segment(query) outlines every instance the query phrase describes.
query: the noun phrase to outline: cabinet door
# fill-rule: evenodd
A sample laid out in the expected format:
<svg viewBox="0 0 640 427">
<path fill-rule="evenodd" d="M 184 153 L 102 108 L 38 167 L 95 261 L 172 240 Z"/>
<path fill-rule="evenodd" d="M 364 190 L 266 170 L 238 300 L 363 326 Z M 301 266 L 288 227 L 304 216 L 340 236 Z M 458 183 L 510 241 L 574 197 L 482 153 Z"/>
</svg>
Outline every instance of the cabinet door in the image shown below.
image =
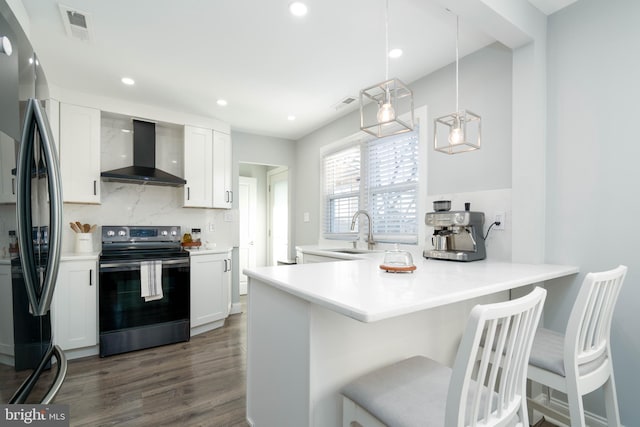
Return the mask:
<svg viewBox="0 0 640 427">
<path fill-rule="evenodd" d="M 60 263 L 58 279 L 51 309 L 55 342 L 65 350 L 74 349 L 96 345 L 98 341 L 97 316 L 97 261 L 64 261 Z"/>
<path fill-rule="evenodd" d="M 12 170 L 16 168 L 16 153 L 17 148 L 15 140 L 7 135 L 0 131 L 0 203 L 16 203 L 16 177 L 12 174 Z"/>
<path fill-rule="evenodd" d="M 0 355 L 14 356 L 13 313 L 13 308 L 12 304 L 13 300 L 12 293 L 11 268 L 10 264 L 2 264 L 0 267 Z M 1 356 L 0 360 L 4 360 Z"/>
<path fill-rule="evenodd" d="M 232 207 L 233 197 L 231 182 L 232 150 L 231 139 L 230 135 L 213 130 L 213 207 L 230 209 Z"/>
<path fill-rule="evenodd" d="M 229 313 L 230 296 L 229 292 L 230 276 L 230 254 L 214 254 L 212 255 L 191 255 L 191 327 L 195 327 L 223 319 L 227 317 Z"/>
<path fill-rule="evenodd" d="M 185 178 L 187 182 L 184 188 L 184 207 L 212 207 L 212 163 L 213 137 L 212 130 L 190 126 L 185 126 L 184 131 L 184 146 Z"/>
<path fill-rule="evenodd" d="M 96 109 L 61 103 L 60 108 L 60 124 L 59 131 L 60 161 L 63 190 L 63 197 L 65 202 L 85 203 L 100 203 L 100 111 Z"/>
</svg>

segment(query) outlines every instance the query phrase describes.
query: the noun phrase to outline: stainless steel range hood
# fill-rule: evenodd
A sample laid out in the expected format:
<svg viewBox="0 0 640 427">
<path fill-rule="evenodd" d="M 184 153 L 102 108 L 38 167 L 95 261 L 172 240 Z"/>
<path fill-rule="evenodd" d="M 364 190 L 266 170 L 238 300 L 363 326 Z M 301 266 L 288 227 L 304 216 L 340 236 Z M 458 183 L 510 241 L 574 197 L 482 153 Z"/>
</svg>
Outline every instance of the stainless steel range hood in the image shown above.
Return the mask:
<svg viewBox="0 0 640 427">
<path fill-rule="evenodd" d="M 111 181 L 141 184 L 168 186 L 180 187 L 186 185 L 186 180 L 177 176 L 170 174 L 155 167 L 155 149 L 156 145 L 155 136 L 155 123 L 133 120 L 133 165 L 128 167 L 102 172 L 101 176 L 104 181 Z"/>
</svg>

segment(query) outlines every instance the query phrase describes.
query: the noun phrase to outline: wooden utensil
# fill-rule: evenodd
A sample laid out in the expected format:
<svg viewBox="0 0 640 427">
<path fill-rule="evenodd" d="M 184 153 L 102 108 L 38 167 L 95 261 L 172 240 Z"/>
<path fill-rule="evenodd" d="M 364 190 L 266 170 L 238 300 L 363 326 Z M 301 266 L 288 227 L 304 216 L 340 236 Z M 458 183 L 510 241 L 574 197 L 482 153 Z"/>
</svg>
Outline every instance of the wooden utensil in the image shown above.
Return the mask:
<svg viewBox="0 0 640 427">
<path fill-rule="evenodd" d="M 69 222 L 70 226 L 74 232 L 78 233 L 82 233 L 81 232 L 77 225 L 75 224 L 77 223 Z"/>
<path fill-rule="evenodd" d="M 94 232 L 96 230 L 97 226 L 96 224 L 95 224 L 91 226 L 89 232 Z"/>
<path fill-rule="evenodd" d="M 80 231 L 78 232 L 82 233 L 83 231 L 82 232 L 83 228 L 83 225 L 78 221 L 75 222 L 75 223 Z"/>
<path fill-rule="evenodd" d="M 85 233 L 89 233 L 91 227 L 90 225 L 85 223 L 83 226 L 83 232 Z"/>
</svg>

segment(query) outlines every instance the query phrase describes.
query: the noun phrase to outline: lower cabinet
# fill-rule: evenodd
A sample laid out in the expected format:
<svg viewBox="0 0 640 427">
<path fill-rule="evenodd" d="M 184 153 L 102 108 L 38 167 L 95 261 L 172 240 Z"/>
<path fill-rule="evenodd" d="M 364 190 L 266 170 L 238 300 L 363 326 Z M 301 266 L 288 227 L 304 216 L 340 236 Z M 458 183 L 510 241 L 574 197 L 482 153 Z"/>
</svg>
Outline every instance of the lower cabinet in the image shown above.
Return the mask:
<svg viewBox="0 0 640 427">
<path fill-rule="evenodd" d="M 229 315 L 231 300 L 231 251 L 222 253 L 191 253 L 191 329 L 223 320 Z"/>
<path fill-rule="evenodd" d="M 61 260 L 59 267 L 58 279 L 51 306 L 52 323 L 54 342 L 64 350 L 71 350 L 98 345 L 97 314 L 97 260 L 88 260 Z"/>
<path fill-rule="evenodd" d="M 0 363 L 10 364 L 14 354 L 13 319 L 12 290 L 11 266 L 8 262 L 0 264 Z"/>
</svg>

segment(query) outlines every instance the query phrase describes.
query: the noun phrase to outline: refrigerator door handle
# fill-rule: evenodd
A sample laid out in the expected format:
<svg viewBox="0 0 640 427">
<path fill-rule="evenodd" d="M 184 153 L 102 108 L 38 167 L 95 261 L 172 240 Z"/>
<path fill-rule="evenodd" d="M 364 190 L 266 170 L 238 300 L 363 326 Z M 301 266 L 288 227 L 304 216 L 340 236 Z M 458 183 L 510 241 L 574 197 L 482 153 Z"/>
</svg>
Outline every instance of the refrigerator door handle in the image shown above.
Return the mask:
<svg viewBox="0 0 640 427">
<path fill-rule="evenodd" d="M 24 404 L 37 382 L 40 376 L 50 360 L 54 355 L 57 361 L 57 371 L 53 383 L 47 392 L 43 397 L 40 403 L 45 405 L 51 403 L 59 391 L 66 376 L 68 366 L 66 357 L 62 349 L 56 345 L 51 345 L 41 360 L 38 366 L 22 384 L 9 401 L 9 404 Z"/>
<path fill-rule="evenodd" d="M 25 121 L 18 155 L 17 168 L 17 196 L 16 207 L 20 257 L 27 294 L 33 314 L 37 316 L 45 315 L 49 310 L 56 282 L 61 252 L 62 210 L 62 197 L 61 182 L 58 159 L 49 122 L 44 111 L 36 99 L 30 98 L 27 103 L 25 115 Z M 49 252 L 41 288 L 39 276 L 35 263 L 33 242 L 31 234 L 32 226 L 32 208 L 31 203 L 32 193 L 31 182 L 35 145 L 35 134 L 37 130 L 47 178 L 49 197 Z M 35 174 L 40 175 L 39 165 L 35 165 Z"/>
</svg>

